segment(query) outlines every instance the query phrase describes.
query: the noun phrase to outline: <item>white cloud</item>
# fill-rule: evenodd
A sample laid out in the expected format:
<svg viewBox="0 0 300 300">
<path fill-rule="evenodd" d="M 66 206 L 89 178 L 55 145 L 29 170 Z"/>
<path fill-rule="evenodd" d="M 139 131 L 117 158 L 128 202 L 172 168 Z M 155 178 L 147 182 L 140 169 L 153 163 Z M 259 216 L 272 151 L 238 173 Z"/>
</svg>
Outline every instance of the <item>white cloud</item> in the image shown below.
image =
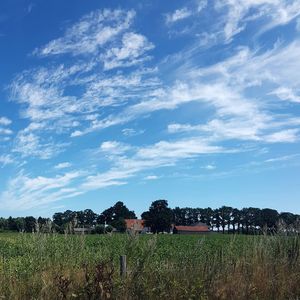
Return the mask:
<svg viewBox="0 0 300 300">
<path fill-rule="evenodd" d="M 59 170 L 67 168 L 69 168 L 73 165 L 69 162 L 62 162 L 64 163 L 60 163 L 55 166 L 54 167 L 54 168 Z"/>
<path fill-rule="evenodd" d="M 0 126 L 0 136 L 1 134 L 5 135 L 9 135 L 13 134 L 13 131 L 9 129 L 5 128 L 1 128 Z"/>
<path fill-rule="evenodd" d="M 115 141 L 106 141 L 102 143 L 100 147 L 101 151 L 105 152 L 109 155 L 118 155 L 126 152 L 130 150 L 131 148 L 129 145 Z"/>
<path fill-rule="evenodd" d="M 159 179 L 159 177 L 155 175 L 149 175 L 144 178 L 146 180 L 155 180 Z"/>
<path fill-rule="evenodd" d="M 7 188 L 4 192 L 0 194 L 0 209 L 21 210 L 25 210 L 49 204 L 49 203 L 64 199 L 73 197 L 82 193 L 72 186 L 83 174 L 79 172 L 71 172 L 60 176 L 50 177 L 45 177 L 41 176 L 35 177 L 30 177 L 22 172 L 20 172 L 17 176 L 9 181 Z"/>
<path fill-rule="evenodd" d="M 292 89 L 284 87 L 280 87 L 269 93 L 272 95 L 276 95 L 279 99 L 293 102 L 297 102 L 300 103 L 300 96 L 296 95 Z"/>
<path fill-rule="evenodd" d="M 141 57 L 144 53 L 154 48 L 154 45 L 147 40 L 147 38 L 142 35 L 130 32 L 131 33 L 125 33 L 122 39 L 122 43 L 121 47 L 115 47 L 108 50 L 104 56 L 103 61 L 104 59 L 104 69 L 109 70 L 118 67 L 128 67 L 140 63 L 148 57 Z"/>
<path fill-rule="evenodd" d="M 265 141 L 271 143 L 293 143 L 299 140 L 299 136 L 298 135 L 299 129 L 286 129 L 288 130 L 284 130 L 277 132 L 273 133 L 264 137 Z"/>
<path fill-rule="evenodd" d="M 298 96 L 295 92 L 299 85 L 297 73 L 300 66 L 296 58 L 300 53 L 300 44 L 298 40 L 285 46 L 279 45 L 258 56 L 256 51 L 251 51 L 246 48 L 241 49 L 237 54 L 221 62 L 205 68 L 198 68 L 194 66 L 198 63 L 193 58 L 183 67 L 178 68 L 176 75 L 184 74 L 187 82 L 185 86 L 181 84 L 181 88 L 173 89 L 173 101 L 168 101 L 166 105 L 162 102 L 158 103 L 163 108 L 182 105 L 188 101 L 200 101 L 205 102 L 215 107 L 215 114 L 205 123 L 192 125 L 188 124 L 170 124 L 167 129 L 171 133 L 188 132 L 194 134 L 207 134 L 214 140 L 234 139 L 273 142 L 297 142 L 296 136 L 297 128 L 291 128 L 299 125 L 299 120 L 293 116 L 292 111 L 287 115 L 281 115 L 277 112 L 272 112 L 272 105 L 278 105 L 278 101 L 275 97 L 269 100 L 271 104 L 269 110 L 268 103 L 263 99 L 275 95 L 281 99 L 293 102 L 299 102 Z M 247 97 L 248 88 L 256 88 L 256 99 Z M 259 89 L 266 84 L 268 88 L 263 93 Z"/>
<path fill-rule="evenodd" d="M 11 120 L 5 117 L 0 117 L 0 135 L 12 135 L 13 133 L 13 131 L 9 128 L 6 127 L 9 126 L 12 122 Z"/>
<path fill-rule="evenodd" d="M 85 190 L 85 191 L 99 189 L 105 188 L 110 186 L 114 186 L 123 185 L 127 183 L 126 180 L 127 179 L 133 176 L 134 176 L 134 171 L 130 170 L 126 170 L 110 169 L 112 170 L 87 177 L 85 181 L 82 185 L 81 188 Z"/>
<path fill-rule="evenodd" d="M 215 4 L 216 10 L 225 13 L 224 21 L 220 23 L 219 28 L 224 34 L 225 41 L 229 42 L 236 35 L 242 31 L 247 27 L 248 23 L 254 20 L 261 19 L 264 25 L 260 33 L 264 32 L 280 25 L 285 25 L 295 18 L 300 14 L 300 4 L 298 0 L 291 1 L 287 0 L 247 0 L 243 1 L 235 0 L 218 0 Z"/>
<path fill-rule="evenodd" d="M 205 8 L 206 8 L 207 4 L 207 0 L 198 0 L 200 1 L 196 1 L 197 6 L 197 10 L 198 14 L 200 12 Z"/>
<path fill-rule="evenodd" d="M 4 165 L 5 167 L 5 165 L 13 163 L 13 157 L 12 159 L 11 155 L 0 155 L 0 164 Z"/>
<path fill-rule="evenodd" d="M 0 125 L 8 126 L 9 125 L 13 122 L 12 121 L 6 117 L 0 117 Z"/>
<path fill-rule="evenodd" d="M 172 13 L 166 15 L 166 23 L 169 24 L 174 23 L 187 18 L 192 15 L 192 11 L 191 11 L 186 8 L 181 8 L 183 9 L 178 9 L 176 10 Z"/>
<path fill-rule="evenodd" d="M 104 76 L 100 71 L 92 70 L 89 63 L 76 63 L 72 66 L 68 67 L 64 65 L 59 65 L 49 69 L 41 68 L 26 71 L 19 75 L 14 81 L 11 86 L 13 99 L 22 105 L 21 116 L 30 119 L 31 123 L 24 131 L 35 131 L 35 135 L 48 131 L 58 134 L 62 134 L 71 131 L 71 137 L 81 136 L 84 132 L 83 127 L 90 123 L 92 128 L 97 127 L 99 112 L 105 107 L 114 108 L 126 104 L 127 101 L 135 102 L 144 98 L 150 98 L 154 90 L 160 85 L 160 81 L 154 76 L 156 70 L 144 68 L 140 65 L 126 76 L 119 73 L 108 76 Z M 70 86 L 79 88 L 82 92 L 76 96 L 70 95 L 66 91 Z M 112 124 L 109 120 L 105 126 L 111 126 Z M 133 59 L 128 57 L 127 61 Z"/>
<path fill-rule="evenodd" d="M 163 159 L 179 159 L 191 157 L 194 155 L 206 154 L 211 153 L 219 153 L 226 152 L 226 150 L 219 146 L 213 146 L 208 143 L 204 139 L 194 138 L 192 139 L 184 139 L 172 142 L 161 141 L 149 147 L 146 147 L 138 150 L 137 157 L 143 159 L 156 159 L 154 158 Z"/>
<path fill-rule="evenodd" d="M 123 131 L 122 132 L 124 136 L 128 136 L 129 137 L 139 135 L 144 133 L 144 130 L 138 130 L 131 128 L 125 128 L 121 130 Z"/>
<path fill-rule="evenodd" d="M 216 166 L 214 165 L 209 164 L 203 167 L 203 168 L 207 170 L 215 170 L 216 168 Z"/>
<path fill-rule="evenodd" d="M 35 50 L 35 54 L 45 56 L 63 54 L 69 53 L 73 55 L 92 54 L 96 53 L 109 42 L 115 39 L 119 35 L 129 28 L 135 15 L 135 11 L 111 10 L 105 9 L 96 11 L 84 16 L 81 20 L 66 30 L 65 35 L 62 37 L 52 41 L 42 48 Z"/>
<path fill-rule="evenodd" d="M 155 76 L 156 70 L 144 68 L 142 62 L 148 59 L 146 52 L 155 47 L 143 35 L 129 31 L 135 12 L 119 10 L 113 11 L 104 10 L 96 12 L 86 16 L 80 21 L 67 30 L 65 36 L 51 42 L 45 47 L 35 52 L 41 55 L 61 54 L 65 53 L 80 54 L 85 51 L 87 55 L 86 60 L 66 60 L 65 64 L 54 65 L 48 68 L 41 67 L 25 71 L 17 76 L 11 85 L 11 98 L 21 104 L 21 117 L 29 119 L 31 123 L 17 136 L 15 151 L 28 155 L 31 149 L 40 149 L 32 151 L 32 155 L 49 158 L 61 151 L 65 143 L 56 148 L 52 143 L 44 138 L 46 132 L 56 137 L 68 132 L 71 137 L 82 136 L 85 132 L 84 127 L 90 124 L 92 129 L 97 127 L 98 119 L 104 107 L 114 108 L 126 104 L 128 100 L 133 103 L 149 96 L 161 84 Z M 110 26 L 115 27 L 118 33 L 108 40 L 109 46 L 100 48 L 100 35 Z M 125 76 L 118 71 L 109 75 L 103 75 L 103 68 L 117 68 L 136 65 L 140 63 Z M 75 97 L 73 94 L 69 95 L 70 87 L 76 87 L 80 92 Z M 85 49 L 85 42 L 94 49 Z M 27 142 L 24 148 L 18 146 L 25 142 L 25 138 Z M 108 121 L 106 126 L 111 126 L 113 122 Z M 31 139 L 31 145 L 27 144 Z M 46 154 L 42 154 L 45 149 Z"/>
<path fill-rule="evenodd" d="M 44 140 L 45 138 L 41 141 L 41 137 L 38 136 L 32 133 L 28 133 L 20 131 L 17 136 L 14 142 L 14 147 L 12 151 L 16 153 L 20 153 L 24 157 L 38 157 L 41 159 L 49 159 L 63 151 L 66 145 L 65 143 L 61 143 L 50 141 Z"/>
<path fill-rule="evenodd" d="M 86 190 L 102 188 L 115 185 L 122 185 L 127 183 L 127 180 L 139 174 L 140 172 L 168 166 L 172 166 L 181 160 L 196 157 L 202 155 L 232 152 L 232 150 L 229 150 L 222 147 L 210 145 L 209 142 L 201 139 L 191 138 L 193 139 L 183 139 L 172 141 L 161 141 L 157 143 L 136 149 L 132 154 L 125 156 L 123 151 L 117 154 L 112 161 L 113 165 L 108 171 L 89 176 L 86 179 L 81 188 Z M 103 148 L 115 149 L 118 143 L 119 142 L 112 142 Z"/>
<path fill-rule="evenodd" d="M 191 102 L 198 102 L 212 105 L 217 111 L 219 115 L 224 116 L 232 115 L 241 116 L 245 115 L 258 118 L 260 115 L 255 103 L 252 103 L 243 97 L 236 91 L 229 88 L 225 85 L 221 83 L 202 84 L 192 80 L 190 83 L 177 81 L 172 87 L 164 89 L 157 90 L 157 94 L 152 99 L 143 101 L 128 107 L 121 113 L 117 115 L 112 115 L 102 120 L 93 123 L 92 127 L 80 132 L 81 135 L 99 129 L 101 129 L 120 124 L 124 124 L 145 114 L 161 110 L 172 110 Z"/>
<path fill-rule="evenodd" d="M 253 119 L 241 118 L 233 118 L 225 121 L 220 119 L 216 119 L 212 120 L 205 124 L 196 125 L 184 124 L 171 124 L 168 126 L 168 130 L 170 133 L 185 132 L 196 132 L 204 134 L 208 136 L 213 140 L 219 141 L 231 139 L 244 140 L 248 140 L 259 141 L 261 132 L 265 127 L 264 119 L 260 120 L 257 118 Z"/>
<path fill-rule="evenodd" d="M 286 155 L 278 157 L 272 158 L 265 160 L 266 163 L 280 162 L 285 161 L 291 160 L 297 157 L 299 157 L 300 154 L 294 154 L 290 155 Z"/>
</svg>

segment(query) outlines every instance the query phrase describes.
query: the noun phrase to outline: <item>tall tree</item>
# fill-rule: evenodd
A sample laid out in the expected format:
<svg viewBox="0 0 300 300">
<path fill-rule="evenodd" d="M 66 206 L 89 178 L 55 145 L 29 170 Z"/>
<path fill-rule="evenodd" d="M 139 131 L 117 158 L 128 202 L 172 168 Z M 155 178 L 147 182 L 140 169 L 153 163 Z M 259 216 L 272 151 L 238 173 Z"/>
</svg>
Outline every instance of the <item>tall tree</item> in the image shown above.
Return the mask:
<svg viewBox="0 0 300 300">
<path fill-rule="evenodd" d="M 115 204 L 115 205 L 103 211 L 98 218 L 98 221 L 102 223 L 107 222 L 105 223 L 110 224 L 112 221 L 120 219 L 120 218 L 125 219 L 136 219 L 136 215 L 135 215 L 134 211 L 130 211 L 124 204 L 123 202 L 119 201 Z"/>
<path fill-rule="evenodd" d="M 222 206 L 219 210 L 220 222 L 222 229 L 223 235 L 225 232 L 225 231 L 226 225 L 229 233 L 229 228 L 231 221 L 231 216 L 232 208 L 227 206 Z"/>
<path fill-rule="evenodd" d="M 201 221 L 207 225 L 210 226 L 212 226 L 213 220 L 213 210 L 209 207 L 207 208 L 206 208 L 202 210 Z"/>
<path fill-rule="evenodd" d="M 95 213 L 90 209 L 85 209 L 83 212 L 83 225 L 92 227 L 91 226 L 95 225 L 97 217 L 97 214 Z"/>
<path fill-rule="evenodd" d="M 55 213 L 53 216 L 53 220 L 54 224 L 60 227 L 63 226 L 64 222 L 63 213 L 62 213 L 58 212 L 60 213 Z"/>
<path fill-rule="evenodd" d="M 249 233 L 250 221 L 250 217 L 249 208 L 243 208 L 241 211 L 241 217 L 243 229 L 242 230 L 244 234 L 246 231 L 247 235 Z"/>
<path fill-rule="evenodd" d="M 122 232 L 126 230 L 125 219 L 136 219 L 136 216 L 134 212 L 135 211 L 131 211 L 125 206 L 123 202 L 119 201 L 113 206 L 107 209 L 101 213 L 97 219 L 97 223 L 99 224 L 103 224 L 105 223 L 110 225 L 117 229 L 117 230 Z"/>
<path fill-rule="evenodd" d="M 173 221 L 175 224 L 176 225 L 186 225 L 186 208 L 183 208 L 175 207 L 175 209 L 173 209 L 173 217 L 174 217 Z"/>
<path fill-rule="evenodd" d="M 170 231 L 173 218 L 173 214 L 172 210 L 168 206 L 168 202 L 165 200 L 158 200 L 153 202 L 152 201 L 151 207 L 150 205 L 149 211 L 142 213 L 142 217 L 145 221 L 146 226 L 150 227 L 152 232 L 155 233 L 164 232 L 168 232 Z"/>
<path fill-rule="evenodd" d="M 296 215 L 295 215 L 292 213 L 286 212 L 282 212 L 281 214 L 280 212 L 279 218 L 286 224 L 284 225 L 291 226 L 295 225 L 295 223 L 297 219 Z"/>
<path fill-rule="evenodd" d="M 240 233 L 241 219 L 241 213 L 239 209 L 234 208 L 232 211 L 232 219 L 231 223 L 232 225 L 233 233 L 236 233 L 236 229 L 237 227 L 237 232 Z"/>
<path fill-rule="evenodd" d="M 276 230 L 276 226 L 279 219 L 279 215 L 277 211 L 277 210 L 266 208 L 261 210 L 261 223 L 262 227 L 266 227 L 269 231 L 273 232 Z"/>
<path fill-rule="evenodd" d="M 217 228 L 218 233 L 220 231 L 221 223 L 220 211 L 219 209 L 215 209 L 213 212 L 213 225 L 216 229 Z"/>
<path fill-rule="evenodd" d="M 251 233 L 256 233 L 259 228 L 261 224 L 261 211 L 259 208 L 249 207 L 248 210 L 248 216 L 249 226 L 251 230 Z"/>
<path fill-rule="evenodd" d="M 36 230 L 36 220 L 33 216 L 29 216 L 24 218 L 24 228 L 26 232 L 35 232 Z"/>
</svg>

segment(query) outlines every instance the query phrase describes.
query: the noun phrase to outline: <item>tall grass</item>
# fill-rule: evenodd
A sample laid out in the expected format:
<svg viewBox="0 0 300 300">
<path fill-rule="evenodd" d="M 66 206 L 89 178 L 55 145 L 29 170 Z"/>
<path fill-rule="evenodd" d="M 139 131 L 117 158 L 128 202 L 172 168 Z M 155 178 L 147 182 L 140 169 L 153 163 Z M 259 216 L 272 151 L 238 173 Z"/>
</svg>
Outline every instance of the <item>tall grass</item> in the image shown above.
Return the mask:
<svg viewBox="0 0 300 300">
<path fill-rule="evenodd" d="M 189 236 L 170 235 L 147 236 L 109 235 L 95 236 L 85 236 L 25 234 L 0 235 L 0 299 L 269 299 L 300 299 L 300 236 L 233 236 L 229 235 Z M 128 271 L 126 278 L 121 278 L 119 274 L 119 255 L 127 255 Z"/>
</svg>

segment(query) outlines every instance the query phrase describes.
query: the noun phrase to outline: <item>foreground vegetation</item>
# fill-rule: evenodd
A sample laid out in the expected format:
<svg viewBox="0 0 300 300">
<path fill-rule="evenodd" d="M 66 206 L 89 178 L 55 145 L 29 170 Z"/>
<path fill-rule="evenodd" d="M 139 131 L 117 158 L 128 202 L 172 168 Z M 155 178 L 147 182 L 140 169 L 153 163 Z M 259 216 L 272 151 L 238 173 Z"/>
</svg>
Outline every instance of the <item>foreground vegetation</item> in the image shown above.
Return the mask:
<svg viewBox="0 0 300 300">
<path fill-rule="evenodd" d="M 296 299 L 300 297 L 300 236 L 275 236 L 223 235 L 215 234 L 200 236 L 158 235 L 131 236 L 126 234 L 78 236 L 74 235 L 4 233 L 0 235 L 0 299 Z M 128 270 L 126 278 L 121 278 L 119 272 L 119 255 L 127 255 Z"/>
</svg>

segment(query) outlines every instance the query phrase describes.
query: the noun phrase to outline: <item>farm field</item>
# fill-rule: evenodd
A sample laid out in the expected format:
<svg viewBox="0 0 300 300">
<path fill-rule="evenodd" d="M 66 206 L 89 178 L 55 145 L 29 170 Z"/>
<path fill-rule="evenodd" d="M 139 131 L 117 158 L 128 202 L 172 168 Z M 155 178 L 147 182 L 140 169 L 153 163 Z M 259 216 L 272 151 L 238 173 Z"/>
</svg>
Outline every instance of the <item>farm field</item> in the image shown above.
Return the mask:
<svg viewBox="0 0 300 300">
<path fill-rule="evenodd" d="M 56 235 L 0 233 L 0 299 L 297 299 L 300 295 L 300 237 L 228 235 L 215 234 L 199 236 L 171 235 L 151 235 L 131 236 L 123 234 L 78 236 L 72 235 Z M 121 278 L 119 272 L 119 255 L 127 255 L 127 277 Z"/>
</svg>

